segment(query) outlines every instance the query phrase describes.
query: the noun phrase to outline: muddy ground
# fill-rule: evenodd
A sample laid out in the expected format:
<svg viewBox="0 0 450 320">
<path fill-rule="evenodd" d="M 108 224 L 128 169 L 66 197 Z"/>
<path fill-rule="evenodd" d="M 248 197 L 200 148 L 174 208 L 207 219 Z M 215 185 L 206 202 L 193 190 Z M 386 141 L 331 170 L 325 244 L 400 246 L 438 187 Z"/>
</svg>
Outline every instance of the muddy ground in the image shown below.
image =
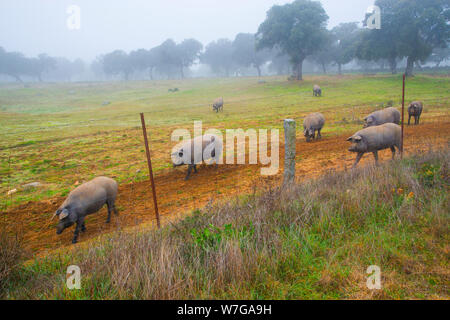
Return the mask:
<svg viewBox="0 0 450 320">
<path fill-rule="evenodd" d="M 277 184 L 281 180 L 284 155 L 284 147 L 280 145 L 280 170 L 277 176 L 261 177 L 259 165 L 222 165 L 217 168 L 213 166 L 201 166 L 197 174 L 193 174 L 188 182 L 183 180 L 187 169 L 173 169 L 162 172 L 155 177 L 160 213 L 164 222 L 166 217 L 188 213 L 194 209 L 202 207 L 210 201 L 217 201 L 239 195 L 247 194 L 267 183 Z M 57 221 L 49 219 L 65 198 L 53 198 L 43 201 L 26 203 L 1 214 L 0 224 L 11 230 L 20 231 L 24 238 L 24 246 L 35 254 L 44 254 L 48 251 L 66 246 L 71 246 L 74 227 L 65 230 L 62 235 L 56 235 L 55 228 Z M 120 216 L 113 216 L 110 224 L 106 224 L 106 208 L 101 209 L 100 213 L 89 216 L 86 221 L 87 232 L 80 234 L 79 242 L 82 243 L 99 235 L 128 227 L 154 222 L 154 213 L 151 188 L 149 182 L 120 185 L 117 203 Z M 298 134 L 297 141 L 297 163 L 296 168 L 297 180 L 309 179 L 331 170 L 345 170 L 350 168 L 356 156 L 347 151 L 349 144 L 346 140 L 351 133 L 340 135 L 329 135 L 318 141 L 307 143 Z M 420 151 L 426 151 L 433 147 L 448 147 L 450 135 L 450 121 L 426 124 L 414 127 L 405 127 L 405 154 Z M 373 156 L 367 153 L 360 162 L 361 166 L 373 163 Z M 390 150 L 380 151 L 380 160 L 385 161 L 391 157 Z"/>
</svg>

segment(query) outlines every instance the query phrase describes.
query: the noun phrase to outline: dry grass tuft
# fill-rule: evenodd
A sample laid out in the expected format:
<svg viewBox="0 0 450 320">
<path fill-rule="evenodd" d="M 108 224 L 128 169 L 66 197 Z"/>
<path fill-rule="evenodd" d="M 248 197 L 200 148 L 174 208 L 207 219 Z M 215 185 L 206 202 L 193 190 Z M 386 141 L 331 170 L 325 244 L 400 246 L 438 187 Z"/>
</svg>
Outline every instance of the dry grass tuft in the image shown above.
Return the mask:
<svg viewBox="0 0 450 320">
<path fill-rule="evenodd" d="M 27 270 L 30 280 L 45 273 L 52 285 L 47 288 L 31 289 L 26 292 L 19 285 L 9 293 L 14 297 L 56 298 L 113 299 L 342 299 L 346 298 L 369 299 L 448 298 L 447 286 L 449 278 L 448 266 L 449 208 L 448 198 L 450 153 L 446 150 L 414 156 L 407 159 L 387 162 L 378 167 L 372 166 L 344 172 L 328 174 L 319 179 L 296 184 L 288 189 L 275 188 L 268 185 L 266 190 L 238 198 L 225 204 L 210 205 L 175 224 L 153 231 L 141 231 L 133 234 L 117 233 L 98 245 L 69 254 L 35 261 Z M 82 271 L 82 290 L 68 293 L 61 280 L 69 264 L 78 264 Z M 377 292 L 366 288 L 366 268 L 374 264 L 381 267 L 383 288 Z"/>
<path fill-rule="evenodd" d="M 2 297 L 11 279 L 15 274 L 23 259 L 25 255 L 25 253 L 22 247 L 22 239 L 19 233 L 8 233 L 3 227 L 0 230 L 0 297 Z"/>
</svg>

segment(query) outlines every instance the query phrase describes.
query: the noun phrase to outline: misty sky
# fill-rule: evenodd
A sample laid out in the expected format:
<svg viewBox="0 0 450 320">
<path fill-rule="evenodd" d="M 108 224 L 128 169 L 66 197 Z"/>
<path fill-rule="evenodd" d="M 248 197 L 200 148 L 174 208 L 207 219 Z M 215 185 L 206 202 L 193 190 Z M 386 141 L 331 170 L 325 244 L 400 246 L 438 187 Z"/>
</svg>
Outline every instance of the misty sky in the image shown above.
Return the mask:
<svg viewBox="0 0 450 320">
<path fill-rule="evenodd" d="M 86 60 L 91 60 L 100 54 L 110 52 L 116 49 L 128 51 L 140 48 L 152 48 L 170 37 L 178 42 L 186 38 L 195 38 L 205 45 L 211 41 L 220 38 L 234 39 L 235 35 L 240 32 L 255 33 L 260 23 L 265 19 L 267 10 L 273 5 L 293 2 L 289 0 L 0 0 L 0 44 L 6 51 L 19 51 L 31 57 L 44 52 L 52 56 L 63 56 L 73 59 L 79 57 Z M 374 0 L 320 0 L 330 18 L 328 27 L 332 27 L 342 22 L 361 21 L 367 8 L 374 3 Z M 71 30 L 66 26 L 69 15 L 66 11 L 69 6 L 75 4 L 81 9 L 81 29 Z"/>
</svg>

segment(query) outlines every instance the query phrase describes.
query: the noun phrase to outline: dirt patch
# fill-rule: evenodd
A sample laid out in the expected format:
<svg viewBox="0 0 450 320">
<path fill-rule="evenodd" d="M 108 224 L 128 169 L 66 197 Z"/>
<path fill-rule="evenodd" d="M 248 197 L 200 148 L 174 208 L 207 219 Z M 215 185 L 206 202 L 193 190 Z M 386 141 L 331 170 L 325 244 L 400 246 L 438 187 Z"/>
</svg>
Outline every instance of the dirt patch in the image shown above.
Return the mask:
<svg viewBox="0 0 450 320">
<path fill-rule="evenodd" d="M 217 168 L 213 166 L 201 166 L 197 174 L 193 174 L 188 182 L 183 180 L 187 169 L 165 170 L 155 177 L 160 213 L 163 217 L 182 213 L 205 206 L 209 201 L 216 201 L 238 195 L 251 193 L 254 188 L 269 183 L 277 183 L 281 180 L 284 155 L 283 145 L 280 149 L 280 171 L 276 176 L 264 177 L 260 175 L 260 165 L 222 165 Z M 23 231 L 25 247 L 35 253 L 43 254 L 47 251 L 71 245 L 71 239 L 73 235 L 73 227 L 66 230 L 58 237 L 55 232 L 56 220 L 50 220 L 53 213 L 65 198 L 60 197 L 37 202 L 30 202 L 11 209 L 1 214 L 0 223 L 14 230 Z M 87 217 L 86 222 L 87 232 L 80 234 L 79 242 L 83 242 L 103 234 L 129 227 L 151 222 L 154 218 L 154 214 L 150 182 L 120 185 L 117 204 L 119 215 L 113 216 L 110 224 L 106 224 L 106 209 L 104 208 L 97 214 Z M 349 144 L 346 140 L 350 133 L 339 135 L 325 134 L 322 140 L 306 143 L 303 138 L 297 137 L 297 161 L 296 172 L 298 180 L 315 177 L 331 170 L 345 170 L 352 165 L 355 155 L 347 151 Z M 424 124 L 416 127 L 405 127 L 405 153 L 421 151 L 426 152 L 429 148 L 439 146 L 448 147 L 450 132 L 450 122 Z M 359 165 L 373 164 L 373 156 L 367 153 Z M 391 154 L 389 149 L 380 153 L 380 160 L 390 159 Z"/>
</svg>

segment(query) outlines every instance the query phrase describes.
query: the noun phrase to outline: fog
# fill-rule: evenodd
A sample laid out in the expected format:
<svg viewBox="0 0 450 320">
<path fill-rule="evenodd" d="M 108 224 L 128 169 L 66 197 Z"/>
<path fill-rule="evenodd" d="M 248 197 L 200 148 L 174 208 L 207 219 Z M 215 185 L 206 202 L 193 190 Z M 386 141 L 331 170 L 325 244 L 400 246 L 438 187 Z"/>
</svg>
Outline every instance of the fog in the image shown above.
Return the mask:
<svg viewBox="0 0 450 320">
<path fill-rule="evenodd" d="M 54 0 L 20 0 L 8 1 L 2 0 L 0 4 L 0 46 L 9 51 L 19 51 L 28 56 L 35 56 L 44 52 L 52 56 L 62 56 L 71 59 L 80 58 L 90 62 L 98 55 L 118 49 L 129 51 L 141 48 L 151 48 L 170 38 L 178 42 L 188 38 L 195 38 L 205 45 L 210 42 L 219 38 L 233 39 L 239 32 L 255 33 L 270 7 L 276 4 L 284 4 L 293 1 L 277 0 L 230 0 L 226 1 L 210 0 L 127 0 Z M 330 18 L 328 27 L 332 28 L 342 22 L 361 21 L 367 8 L 373 4 L 374 0 L 320 0 Z M 71 5 L 77 5 L 81 10 L 80 29 L 70 30 L 67 26 L 68 13 L 67 8 Z"/>
</svg>

